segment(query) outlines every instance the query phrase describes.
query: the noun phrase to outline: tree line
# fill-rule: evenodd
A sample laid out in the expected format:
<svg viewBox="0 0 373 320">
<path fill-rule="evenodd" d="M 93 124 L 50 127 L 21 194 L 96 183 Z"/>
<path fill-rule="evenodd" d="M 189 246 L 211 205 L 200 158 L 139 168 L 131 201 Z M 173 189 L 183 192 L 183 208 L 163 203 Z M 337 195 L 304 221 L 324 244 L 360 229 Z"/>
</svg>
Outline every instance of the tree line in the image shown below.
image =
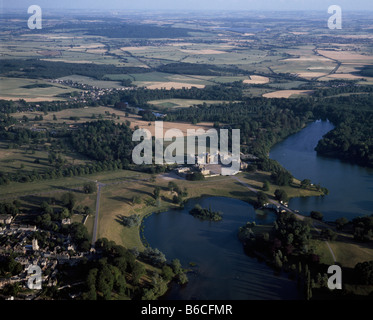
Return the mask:
<svg viewBox="0 0 373 320">
<path fill-rule="evenodd" d="M 1 76 L 14 77 L 14 73 L 17 72 L 16 77 L 24 77 L 36 79 L 55 79 L 72 75 L 80 75 L 90 77 L 97 79 L 102 79 L 107 74 L 119 74 L 142 73 L 150 72 L 149 69 L 138 67 L 118 67 L 114 65 L 87 63 L 67 63 L 56 61 L 47 61 L 36 59 L 6 59 L 0 61 Z"/>
</svg>

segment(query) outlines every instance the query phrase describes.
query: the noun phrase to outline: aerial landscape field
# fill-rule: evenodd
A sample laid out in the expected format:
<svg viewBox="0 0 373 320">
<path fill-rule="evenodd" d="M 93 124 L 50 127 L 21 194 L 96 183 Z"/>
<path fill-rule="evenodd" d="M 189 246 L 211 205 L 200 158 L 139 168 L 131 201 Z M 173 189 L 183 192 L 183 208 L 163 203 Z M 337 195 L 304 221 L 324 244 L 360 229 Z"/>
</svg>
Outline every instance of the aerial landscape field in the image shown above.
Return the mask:
<svg viewBox="0 0 373 320">
<path fill-rule="evenodd" d="M 365 10 L 343 12 L 343 28 L 328 28 L 328 5 L 319 10 L 289 11 L 212 11 L 113 10 L 73 10 L 42 7 L 42 28 L 27 10 L 28 6 L 5 6 L 1 12 L 0 47 L 0 300 L 11 300 L 370 300 L 373 293 L 373 6 Z M 234 133 L 239 131 L 238 158 L 236 162 Z M 328 271 L 331 265 L 344 275 L 340 278 Z M 140 164 L 133 155 L 140 148 Z M 157 162 L 157 149 L 162 155 L 162 162 Z M 238 162 L 238 169 L 225 173 Z M 41 275 L 30 272 L 35 266 Z M 200 152 L 201 140 L 207 147 Z M 159 124 L 164 130 L 159 138 Z M 224 136 L 228 142 L 224 153 Z M 142 139 L 134 139 L 140 131 Z"/>
</svg>

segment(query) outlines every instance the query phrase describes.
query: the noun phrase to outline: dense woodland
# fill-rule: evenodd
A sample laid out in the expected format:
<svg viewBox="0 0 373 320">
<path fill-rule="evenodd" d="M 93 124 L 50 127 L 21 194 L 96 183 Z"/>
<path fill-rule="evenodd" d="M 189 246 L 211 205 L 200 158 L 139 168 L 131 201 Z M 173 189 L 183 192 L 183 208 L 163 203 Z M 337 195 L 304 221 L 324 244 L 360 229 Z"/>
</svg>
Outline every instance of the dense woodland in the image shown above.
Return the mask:
<svg viewBox="0 0 373 320">
<path fill-rule="evenodd" d="M 178 63 L 172 63 L 160 66 L 156 69 L 160 72 L 175 74 L 200 75 L 212 76 L 233 75 L 244 74 L 248 74 L 248 72 L 243 70 L 236 67 L 222 67 L 214 65 L 205 64 L 201 64 L 187 63 L 180 62 Z"/>
<path fill-rule="evenodd" d="M 359 74 L 363 76 L 372 77 L 373 75 L 373 67 L 370 65 L 368 65 L 363 68 L 362 69 L 359 73 Z"/>
<path fill-rule="evenodd" d="M 328 119 L 337 127 L 327 134 L 319 143 L 316 149 L 319 154 L 335 157 L 362 165 L 373 166 L 373 129 L 371 125 L 373 118 L 373 93 L 343 96 L 329 97 L 323 99 L 317 98 L 285 99 L 243 98 L 241 102 L 233 102 L 225 104 L 213 105 L 207 107 L 203 105 L 173 111 L 168 113 L 165 120 L 172 121 L 189 121 L 196 123 L 203 121 L 209 121 L 219 124 L 225 128 L 232 128 L 241 129 L 241 142 L 247 151 L 263 158 L 268 154 L 270 147 L 287 136 L 299 130 L 310 121 L 318 119 Z M 329 90 L 335 93 L 339 93 L 337 88 Z"/>
<path fill-rule="evenodd" d="M 160 89 L 153 90 L 140 88 L 133 90 L 118 92 L 102 98 L 101 101 L 105 102 L 113 102 L 113 100 L 124 101 L 134 106 L 144 106 L 150 108 L 147 104 L 148 101 L 165 99 L 187 99 L 210 100 L 224 100 L 226 101 L 241 100 L 243 96 L 242 88 L 234 85 L 216 85 L 212 86 L 207 86 L 202 89 L 194 87 L 187 89 L 186 88 L 180 89 L 170 89 L 172 90 Z"/>
<path fill-rule="evenodd" d="M 325 101 L 323 111 L 326 117 L 336 125 L 336 128 L 325 135 L 319 142 L 316 148 L 317 152 L 322 155 L 335 157 L 365 166 L 373 166 L 373 128 L 372 124 L 373 118 L 373 94 L 367 95 L 357 95 L 344 97 L 330 98 Z"/>
<path fill-rule="evenodd" d="M 102 161 L 109 161 L 116 160 L 125 161 L 127 164 L 131 161 L 132 151 L 135 145 L 132 141 L 132 132 L 130 128 L 124 124 L 117 125 L 112 121 L 106 121 L 98 120 L 100 121 L 89 122 L 80 127 L 79 130 L 71 133 L 71 140 L 74 147 L 80 153 L 86 155 L 95 160 Z"/>
<path fill-rule="evenodd" d="M 334 241 L 337 237 L 337 233 L 329 228 L 323 228 L 319 234 L 312 233 L 312 221 L 309 217 L 301 221 L 292 213 L 286 212 L 278 216 L 272 227 L 257 226 L 254 222 L 248 222 L 238 230 L 238 236 L 245 248 L 245 252 L 249 255 L 255 255 L 266 259 L 269 264 L 279 271 L 281 270 L 289 273 L 289 277 L 298 281 L 298 289 L 304 292 L 305 299 L 317 298 L 323 295 L 325 292 L 330 295 L 330 291 L 328 291 L 326 282 L 328 278 L 325 272 L 328 266 L 320 262 L 320 256 L 316 254 L 310 240 Z M 373 239 L 373 215 L 369 216 L 357 217 L 349 221 L 344 218 L 338 218 L 335 223 L 338 230 L 342 230 L 353 235 L 353 239 L 358 243 L 370 243 Z M 344 282 L 355 286 L 373 284 L 373 261 L 359 262 L 352 268 L 343 268 Z M 322 220 L 322 214 L 318 212 L 314 211 L 310 213 L 313 219 Z M 346 296 L 355 294 L 346 289 L 341 294 Z M 365 296 L 364 290 L 359 293 Z"/>
<path fill-rule="evenodd" d="M 247 98 L 245 102 L 212 105 L 208 107 L 202 105 L 185 109 L 179 109 L 171 113 L 168 113 L 165 119 L 167 121 L 189 121 L 196 123 L 206 121 L 214 122 L 221 127 L 241 130 L 241 142 L 245 147 L 246 151 L 262 157 L 266 157 L 270 147 L 288 135 L 297 131 L 308 121 L 312 119 L 312 112 L 302 112 L 307 106 L 307 101 L 287 100 L 276 99 L 270 100 L 263 98 Z"/>
<path fill-rule="evenodd" d="M 54 79 L 72 75 L 80 75 L 90 77 L 97 79 L 102 79 L 107 74 L 118 74 L 141 73 L 149 72 L 149 69 L 136 67 L 119 67 L 112 65 L 108 65 L 88 63 L 67 63 L 55 61 L 47 61 L 36 59 L 26 59 L 28 60 L 15 59 L 5 60 L 0 60 L 0 72 L 1 76 L 14 77 L 24 77 L 36 79 L 40 78 L 49 79 Z"/>
</svg>

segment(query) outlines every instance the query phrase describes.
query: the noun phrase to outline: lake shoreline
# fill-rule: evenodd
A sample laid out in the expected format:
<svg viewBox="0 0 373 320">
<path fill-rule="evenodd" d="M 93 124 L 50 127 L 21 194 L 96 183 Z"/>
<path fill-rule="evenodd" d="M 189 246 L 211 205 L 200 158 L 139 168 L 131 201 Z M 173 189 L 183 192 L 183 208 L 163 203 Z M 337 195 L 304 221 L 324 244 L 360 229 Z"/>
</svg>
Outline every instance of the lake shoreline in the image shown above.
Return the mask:
<svg viewBox="0 0 373 320">
<path fill-rule="evenodd" d="M 255 270 L 260 274 L 269 272 L 271 277 L 274 275 L 273 270 L 266 264 L 254 257 L 250 257 L 246 255 L 237 236 L 238 227 L 241 223 L 236 222 L 236 210 L 227 212 L 223 210 L 225 219 L 218 222 L 200 221 L 189 214 L 188 209 L 196 202 L 206 201 L 200 205 L 204 208 L 210 201 L 214 210 L 223 203 L 227 203 L 226 206 L 231 207 L 230 203 L 240 205 L 245 208 L 251 208 L 249 217 L 241 214 L 240 222 L 259 218 L 259 221 L 263 221 L 262 214 L 257 215 L 254 207 L 250 204 L 238 199 L 225 197 L 207 196 L 199 197 L 188 200 L 184 208 L 185 213 L 178 210 L 168 212 L 169 216 L 163 215 L 151 215 L 146 218 L 144 222 L 147 227 L 148 233 L 144 233 L 147 240 L 152 246 L 157 248 L 163 252 L 168 260 L 176 258 L 180 260 L 185 269 L 191 272 L 186 273 L 191 276 L 190 283 L 182 288 L 169 282 L 169 289 L 165 295 L 159 299 L 184 299 L 187 294 L 187 300 L 193 296 L 193 292 L 199 286 L 201 282 L 201 296 L 197 295 L 197 299 L 205 299 L 215 298 L 215 293 L 212 293 L 212 297 L 208 296 L 204 297 L 204 284 L 207 279 L 214 278 L 217 271 L 207 267 L 210 262 L 206 262 L 204 251 L 209 252 L 214 252 L 215 248 L 214 242 L 210 243 L 205 250 L 204 245 L 195 239 L 194 233 L 190 234 L 190 229 L 187 224 L 180 227 L 180 224 L 189 219 L 194 225 L 199 226 L 206 226 L 206 233 L 201 230 L 195 230 L 200 237 L 204 238 L 213 232 L 221 232 L 221 236 L 215 239 L 227 245 L 225 237 L 229 236 L 229 242 L 236 248 L 232 251 L 226 248 L 222 251 L 219 249 L 221 255 L 226 255 L 222 252 L 229 252 L 241 260 L 250 265 L 255 265 Z M 172 234 L 166 236 L 162 230 L 169 230 L 165 227 L 161 227 L 161 221 L 170 221 L 170 226 L 173 225 L 173 229 L 178 228 L 188 233 L 184 236 L 192 243 L 199 243 L 198 249 L 202 253 L 193 257 L 195 249 L 189 249 L 191 256 L 187 255 L 180 252 L 175 246 L 190 247 L 189 244 L 181 239 L 177 239 L 176 235 L 183 236 L 181 231 L 172 231 Z M 247 275 L 251 280 L 252 276 L 245 271 L 240 271 L 240 276 L 233 277 L 233 273 L 231 274 L 232 269 L 226 276 L 232 277 L 233 285 L 241 285 Z M 264 215 L 264 220 L 270 223 L 275 219 L 276 215 L 272 212 L 267 211 Z M 164 249 L 160 243 L 154 242 L 154 237 L 158 238 L 163 243 L 167 243 L 168 248 L 175 252 L 175 255 Z M 287 277 L 277 275 L 274 281 L 287 281 Z M 229 265 L 233 263 L 232 267 L 237 263 L 229 260 L 222 270 L 226 268 L 230 269 Z M 213 256 L 208 258 L 207 261 L 211 260 L 219 259 L 219 255 L 213 254 Z M 188 267 L 189 261 L 195 261 L 196 266 L 192 268 Z M 292 292 L 290 288 L 285 287 L 284 289 L 287 293 L 283 296 L 287 296 Z M 257 299 L 255 292 L 251 292 L 248 297 L 253 296 L 252 299 Z M 233 226 L 228 228 L 232 221 L 235 222 Z M 222 296 L 216 299 L 227 299 Z M 279 286 L 276 290 L 280 290 L 283 286 Z M 148 237 L 149 232 L 154 235 Z M 299 294 L 291 293 L 292 296 Z M 154 227 L 156 231 L 150 230 Z M 237 296 L 234 292 L 232 296 Z M 182 298 L 178 298 L 181 293 Z M 238 295 L 241 299 L 246 299 Z M 224 220 L 227 224 L 223 225 Z M 213 265 L 219 265 L 214 262 Z M 210 227 L 214 228 L 209 231 Z M 213 248 L 209 249 L 212 244 Z M 228 283 L 232 281 L 224 281 Z M 248 288 L 244 290 L 252 290 Z M 182 292 L 178 292 L 181 288 Z M 223 267 L 220 264 L 219 268 Z M 165 213 L 164 211 L 159 213 Z M 173 235 L 175 232 L 175 238 Z M 277 299 L 283 299 L 279 297 Z"/>
</svg>

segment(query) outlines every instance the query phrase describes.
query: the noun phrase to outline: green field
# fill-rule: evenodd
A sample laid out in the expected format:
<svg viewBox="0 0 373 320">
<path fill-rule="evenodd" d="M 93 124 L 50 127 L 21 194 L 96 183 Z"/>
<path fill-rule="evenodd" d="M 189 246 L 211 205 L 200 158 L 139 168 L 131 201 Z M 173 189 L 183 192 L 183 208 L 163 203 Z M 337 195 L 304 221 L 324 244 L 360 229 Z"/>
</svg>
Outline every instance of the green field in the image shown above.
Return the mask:
<svg viewBox="0 0 373 320">
<path fill-rule="evenodd" d="M 89 180 L 95 181 L 97 180 L 104 183 L 117 183 L 129 179 L 146 177 L 146 175 L 137 173 L 138 172 L 123 170 L 119 170 L 117 171 L 105 172 L 89 175 L 85 175 L 81 177 L 68 177 L 50 180 L 45 180 L 30 182 L 28 183 L 12 182 L 8 185 L 4 185 L 0 186 L 0 199 L 12 199 L 21 196 L 33 194 L 49 194 L 65 192 L 67 190 L 78 190 Z"/>
<path fill-rule="evenodd" d="M 129 184 L 114 185 L 110 185 L 104 188 L 102 192 L 102 208 L 106 209 L 100 212 L 99 233 L 99 237 L 106 237 L 129 248 L 136 247 L 143 250 L 143 245 L 140 238 L 139 227 L 128 228 L 121 225 L 118 221 L 121 216 L 129 216 L 133 214 L 138 214 L 143 217 L 152 212 L 163 211 L 175 206 L 171 200 L 173 195 L 167 190 L 167 185 L 170 179 L 164 179 L 162 175 L 157 177 L 156 182 L 144 181 L 134 181 Z M 196 182 L 184 180 L 174 180 L 182 189 L 187 188 L 188 195 L 185 199 L 200 197 L 205 195 L 231 197 L 252 203 L 256 201 L 256 194 L 249 190 L 240 183 L 230 177 L 219 176 L 208 178 L 203 181 Z M 238 176 L 242 181 L 249 184 L 260 191 L 264 181 L 268 179 L 269 175 L 264 172 L 251 173 L 253 174 L 240 173 Z M 318 192 L 289 187 L 285 187 L 288 194 L 291 197 L 319 195 Z M 153 198 L 152 194 L 156 185 L 162 187 L 161 196 L 163 199 L 159 207 L 145 204 Z M 142 199 L 142 204 L 132 204 L 132 198 L 137 195 Z M 273 193 L 269 190 L 268 195 L 273 198 Z M 271 186 L 271 191 L 279 187 Z"/>
<path fill-rule="evenodd" d="M 0 141 L 0 166 L 2 171 L 5 172 L 15 173 L 20 171 L 30 173 L 34 171 L 40 173 L 54 168 L 48 163 L 48 156 L 49 152 L 47 150 L 35 149 L 27 147 L 19 147 L 15 149 L 11 148 L 8 148 L 8 144 Z M 80 155 L 78 155 L 72 152 L 68 152 L 64 153 L 61 153 L 61 157 L 68 163 L 72 164 L 77 165 L 85 163 L 89 161 L 88 159 Z"/>
<path fill-rule="evenodd" d="M 50 125 L 61 124 L 65 123 L 71 125 L 82 122 L 91 121 L 93 114 L 97 119 L 101 115 L 103 119 L 114 119 L 111 114 L 115 113 L 117 116 L 124 117 L 126 112 L 109 107 L 99 106 L 101 107 L 89 107 L 74 109 L 66 109 L 61 111 L 51 112 L 47 114 L 38 111 L 20 112 L 11 115 L 19 120 L 24 116 L 28 117 L 31 120 L 36 116 L 43 116 L 43 120 L 37 121 L 37 124 L 31 121 L 29 122 L 29 125 L 34 125 L 38 126 L 39 124 L 42 126 Z M 53 116 L 56 116 L 57 120 L 53 120 Z M 71 117 L 75 118 L 77 120 L 70 120 Z"/>
<path fill-rule="evenodd" d="M 29 79 L 19 78 L 14 78 L 0 77 L 0 89 L 1 87 L 0 99 L 12 100 L 16 100 L 23 99 L 30 102 L 39 101 L 43 101 L 64 100 L 64 99 L 56 97 L 57 95 L 62 94 L 68 93 L 74 91 L 80 91 L 69 87 L 58 84 L 52 84 L 46 81 L 40 80 Z M 39 88 L 24 88 L 25 86 L 36 85 L 34 84 L 48 85 L 52 85 L 51 87 Z"/>
</svg>

